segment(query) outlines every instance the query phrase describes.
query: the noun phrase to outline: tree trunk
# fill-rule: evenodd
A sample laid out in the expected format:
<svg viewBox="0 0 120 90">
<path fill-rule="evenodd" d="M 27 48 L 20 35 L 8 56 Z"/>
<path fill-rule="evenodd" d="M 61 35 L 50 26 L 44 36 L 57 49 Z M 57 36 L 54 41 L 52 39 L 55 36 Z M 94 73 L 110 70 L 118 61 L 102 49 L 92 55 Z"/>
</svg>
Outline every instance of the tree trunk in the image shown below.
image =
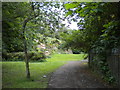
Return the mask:
<svg viewBox="0 0 120 90">
<path fill-rule="evenodd" d="M 26 77 L 29 78 L 30 78 L 30 73 L 29 66 L 29 62 L 27 50 L 27 43 L 25 38 L 24 41 L 24 46 L 25 58 L 26 70 Z"/>
<path fill-rule="evenodd" d="M 24 47 L 25 58 L 26 70 L 26 76 L 29 80 L 30 76 L 29 63 L 29 62 L 27 50 L 27 42 L 25 36 L 25 28 L 28 21 L 28 19 L 26 19 L 23 23 L 23 35 Z"/>
</svg>

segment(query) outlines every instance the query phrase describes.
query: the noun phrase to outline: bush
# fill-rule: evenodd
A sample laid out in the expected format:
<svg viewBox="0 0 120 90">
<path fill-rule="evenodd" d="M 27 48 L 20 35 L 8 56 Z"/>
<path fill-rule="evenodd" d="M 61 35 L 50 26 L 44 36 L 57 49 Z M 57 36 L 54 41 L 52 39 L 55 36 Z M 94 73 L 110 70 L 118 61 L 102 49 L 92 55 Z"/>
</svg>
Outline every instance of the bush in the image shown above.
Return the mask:
<svg viewBox="0 0 120 90">
<path fill-rule="evenodd" d="M 25 54 L 23 53 L 25 52 L 15 52 L 11 53 L 2 53 L 3 62 L 4 61 L 24 61 Z M 43 60 L 47 57 L 43 54 L 45 53 L 39 52 L 35 52 L 31 51 L 33 52 L 28 52 L 28 59 L 31 61 L 41 61 L 42 62 L 46 60 Z"/>
<path fill-rule="evenodd" d="M 80 50 L 76 49 L 72 49 L 73 54 L 80 54 L 82 52 Z"/>
<path fill-rule="evenodd" d="M 35 61 L 37 61 L 44 62 L 46 57 L 44 53 L 40 52 L 31 52 L 33 53 L 29 53 L 29 56 L 30 60 Z"/>
<path fill-rule="evenodd" d="M 24 53 L 22 52 L 16 52 L 12 53 L 2 53 L 2 57 L 3 61 L 20 61 L 24 60 Z"/>
</svg>

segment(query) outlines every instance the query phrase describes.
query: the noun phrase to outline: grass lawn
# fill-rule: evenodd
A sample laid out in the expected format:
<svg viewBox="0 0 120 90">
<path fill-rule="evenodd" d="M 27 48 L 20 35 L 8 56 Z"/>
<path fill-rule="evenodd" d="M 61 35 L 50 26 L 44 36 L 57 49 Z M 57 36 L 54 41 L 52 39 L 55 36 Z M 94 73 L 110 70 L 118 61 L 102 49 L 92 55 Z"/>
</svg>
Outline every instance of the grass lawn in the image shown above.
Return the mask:
<svg viewBox="0 0 120 90">
<path fill-rule="evenodd" d="M 25 63 L 23 62 L 16 62 L 18 61 L 14 62 L 13 61 L 7 62 L 2 62 L 2 87 L 5 88 L 45 88 L 47 87 L 51 72 L 53 72 L 58 68 L 63 65 L 68 61 L 73 61 L 82 60 L 84 55 L 82 54 L 54 54 L 56 55 L 51 55 L 51 58 L 49 58 L 48 57 L 47 62 L 30 62 L 30 67 L 31 79 L 29 80 L 26 79 L 25 70 Z M 43 78 L 44 75 L 48 76 L 45 78 Z"/>
</svg>

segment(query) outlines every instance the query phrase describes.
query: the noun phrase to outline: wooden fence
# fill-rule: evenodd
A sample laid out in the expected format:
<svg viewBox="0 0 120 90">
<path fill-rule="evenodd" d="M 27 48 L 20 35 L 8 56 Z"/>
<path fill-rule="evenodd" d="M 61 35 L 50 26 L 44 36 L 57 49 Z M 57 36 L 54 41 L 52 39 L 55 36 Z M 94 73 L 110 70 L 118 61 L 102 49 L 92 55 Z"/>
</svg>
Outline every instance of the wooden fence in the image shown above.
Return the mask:
<svg viewBox="0 0 120 90">
<path fill-rule="evenodd" d="M 110 70 L 111 70 L 112 74 L 115 78 L 117 80 L 117 84 L 120 89 L 120 48 L 118 49 L 119 48 L 115 48 L 111 50 L 110 49 L 107 53 L 106 51 L 107 58 L 107 62 Z M 94 56 L 98 53 L 95 53 L 91 51 L 90 50 L 89 57 L 89 66 L 93 68 L 93 69 L 97 69 L 97 66 L 93 65 L 93 60 Z"/>
<path fill-rule="evenodd" d="M 113 76 L 116 78 L 118 86 L 120 87 L 120 49 L 116 48 L 115 48 L 111 50 L 111 54 L 107 57 L 107 60 L 108 64 Z"/>
</svg>

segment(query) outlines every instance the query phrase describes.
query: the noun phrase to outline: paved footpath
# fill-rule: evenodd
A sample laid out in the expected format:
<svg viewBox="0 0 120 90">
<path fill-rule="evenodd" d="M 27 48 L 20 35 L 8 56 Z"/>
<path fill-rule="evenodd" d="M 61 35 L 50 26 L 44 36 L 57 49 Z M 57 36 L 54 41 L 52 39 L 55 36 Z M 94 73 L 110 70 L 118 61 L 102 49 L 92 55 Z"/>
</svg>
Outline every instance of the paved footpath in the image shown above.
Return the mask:
<svg viewBox="0 0 120 90">
<path fill-rule="evenodd" d="M 89 61 L 85 60 L 81 60 L 83 61 L 70 61 L 66 64 L 61 67 L 54 72 L 51 77 L 48 85 L 48 88 L 105 88 L 109 87 L 108 85 L 103 82 L 100 78 L 92 73 L 88 67 L 87 62 Z"/>
</svg>

